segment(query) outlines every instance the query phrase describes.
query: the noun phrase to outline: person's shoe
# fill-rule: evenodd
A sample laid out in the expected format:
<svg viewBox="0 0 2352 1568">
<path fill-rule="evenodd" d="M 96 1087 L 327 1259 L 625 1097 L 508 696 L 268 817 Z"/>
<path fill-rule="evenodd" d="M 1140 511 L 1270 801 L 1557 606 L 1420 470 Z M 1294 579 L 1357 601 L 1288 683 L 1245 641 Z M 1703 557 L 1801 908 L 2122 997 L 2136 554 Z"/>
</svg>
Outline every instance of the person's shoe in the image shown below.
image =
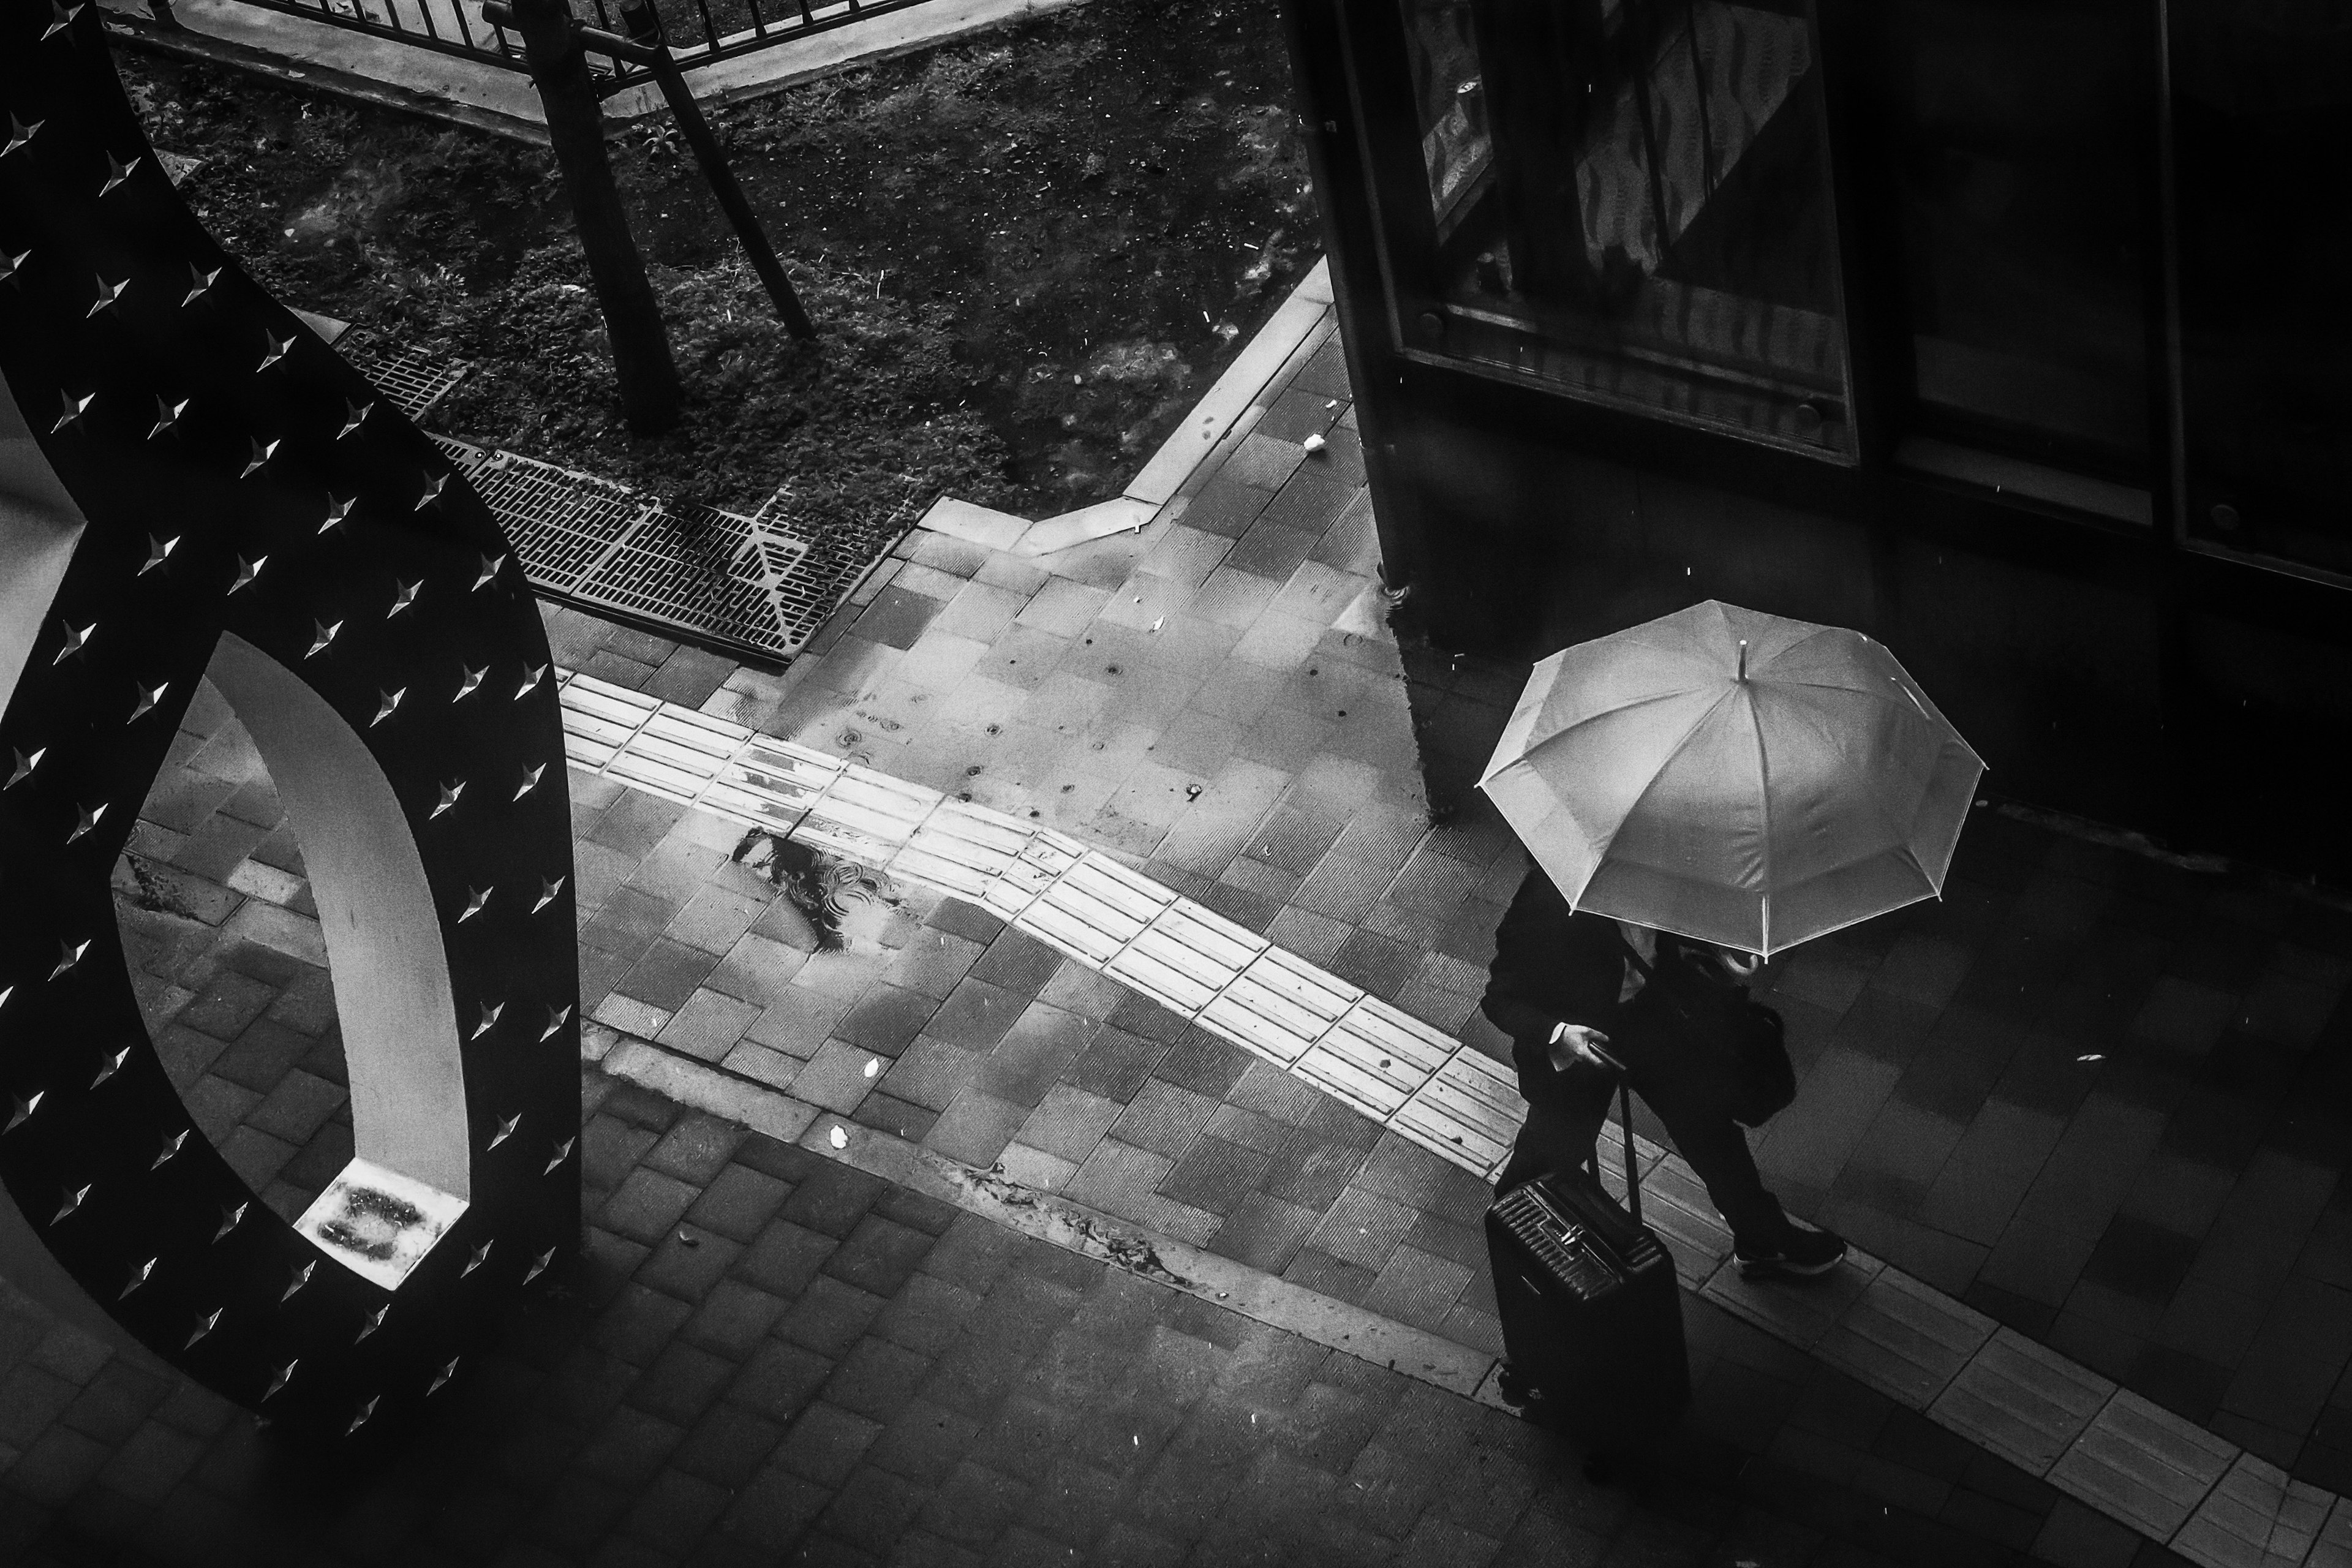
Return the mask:
<svg viewBox="0 0 2352 1568">
<path fill-rule="evenodd" d="M 1740 1248 L 1736 1254 L 1742 1277 L 1754 1279 L 1781 1276 L 1811 1277 L 1828 1272 L 1844 1258 L 1848 1249 L 1846 1242 L 1831 1231 L 1805 1229 L 1791 1226 L 1783 1240 L 1773 1250 L 1754 1252 Z"/>
</svg>

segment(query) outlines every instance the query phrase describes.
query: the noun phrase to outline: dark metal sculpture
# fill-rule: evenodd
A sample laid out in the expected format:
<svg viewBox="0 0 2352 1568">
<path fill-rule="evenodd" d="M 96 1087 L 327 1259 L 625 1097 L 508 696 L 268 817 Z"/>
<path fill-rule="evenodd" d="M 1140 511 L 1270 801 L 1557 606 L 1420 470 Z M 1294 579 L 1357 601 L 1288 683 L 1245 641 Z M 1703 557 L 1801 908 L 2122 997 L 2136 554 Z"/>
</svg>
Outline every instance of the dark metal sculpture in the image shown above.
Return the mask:
<svg viewBox="0 0 2352 1568">
<path fill-rule="evenodd" d="M 0 0 L 0 1184 L 31 1231 L 89 1297 L 153 1352 L 248 1407 L 334 1436 L 393 1426 L 459 1375 L 477 1335 L 578 1237 L 576 956 L 561 721 L 545 637 L 521 570 L 483 505 L 436 448 L 215 245 L 173 192 L 115 78 L 95 5 Z M 298 1226 L 269 1212 L 194 1127 L 147 1037 L 116 931 L 109 877 L 197 682 L 209 670 L 255 735 L 305 845 L 343 1018 L 360 1157 Z"/>
</svg>

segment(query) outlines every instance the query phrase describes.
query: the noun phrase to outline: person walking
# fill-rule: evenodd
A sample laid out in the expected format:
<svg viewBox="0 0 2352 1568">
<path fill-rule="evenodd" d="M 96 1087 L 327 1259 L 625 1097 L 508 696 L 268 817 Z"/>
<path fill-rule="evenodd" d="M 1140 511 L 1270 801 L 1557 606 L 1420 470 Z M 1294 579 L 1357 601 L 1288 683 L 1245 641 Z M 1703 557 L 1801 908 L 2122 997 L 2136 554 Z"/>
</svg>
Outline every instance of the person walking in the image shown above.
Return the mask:
<svg viewBox="0 0 2352 1568">
<path fill-rule="evenodd" d="M 1738 988 L 1760 965 L 1754 957 L 1572 908 L 1540 866 L 1531 867 L 1497 931 L 1496 951 L 1481 1011 L 1512 1040 L 1513 1061 L 1529 1112 L 1497 1183 L 1497 1195 L 1554 1172 L 1595 1167 L 1595 1145 L 1622 1067 L 1632 1088 L 1656 1114 L 1733 1233 L 1738 1267 L 1748 1277 L 1817 1276 L 1835 1267 L 1848 1250 L 1842 1237 L 1793 1222 L 1763 1184 L 1720 1076 L 1695 1069 L 1675 1037 L 1685 1013 L 1706 1016 L 1707 994 Z M 1698 1008 L 1674 1008 L 1675 1001 L 1702 1002 Z"/>
</svg>

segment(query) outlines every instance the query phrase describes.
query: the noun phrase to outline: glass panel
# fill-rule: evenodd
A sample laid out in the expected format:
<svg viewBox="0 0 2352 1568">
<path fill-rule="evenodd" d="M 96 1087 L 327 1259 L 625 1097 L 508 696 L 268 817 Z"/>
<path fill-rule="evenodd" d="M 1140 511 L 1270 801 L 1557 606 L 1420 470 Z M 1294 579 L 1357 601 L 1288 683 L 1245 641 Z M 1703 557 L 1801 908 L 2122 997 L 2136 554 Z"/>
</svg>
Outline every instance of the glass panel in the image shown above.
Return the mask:
<svg viewBox="0 0 2352 1568">
<path fill-rule="evenodd" d="M 2021 5 L 1995 0 L 1876 0 L 1889 53 L 1876 81 L 1888 122 L 1882 146 L 1895 198 L 1903 248 L 1917 398 L 1927 426 L 2039 457 L 2070 458 L 2137 476 L 2150 447 L 2143 195 L 2155 146 L 2146 0 Z"/>
<path fill-rule="evenodd" d="M 2173 0 L 2171 41 L 2189 525 L 2192 534 L 2341 573 L 2352 573 L 2352 293 L 2345 283 L 2352 245 L 2352 207 L 2342 195 L 2352 162 L 2352 6 L 2336 0 Z"/>
<path fill-rule="evenodd" d="M 1706 0 L 1400 0 L 1436 240 L 1437 310 L 1416 322 L 1423 346 L 1499 364 L 1591 394 L 1811 447 L 1849 451 L 1845 355 L 1811 23 L 1796 0 L 1760 5 Z"/>
</svg>

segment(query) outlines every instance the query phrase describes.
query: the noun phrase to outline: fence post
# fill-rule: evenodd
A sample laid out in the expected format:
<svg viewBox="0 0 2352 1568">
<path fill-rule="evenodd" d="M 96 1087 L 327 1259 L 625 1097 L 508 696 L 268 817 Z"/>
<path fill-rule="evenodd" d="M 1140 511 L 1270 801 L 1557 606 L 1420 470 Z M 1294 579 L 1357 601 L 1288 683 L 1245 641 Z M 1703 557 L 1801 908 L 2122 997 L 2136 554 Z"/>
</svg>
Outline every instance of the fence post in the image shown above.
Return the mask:
<svg viewBox="0 0 2352 1568">
<path fill-rule="evenodd" d="M 523 39 L 526 61 L 541 99 L 550 134 L 610 338 L 625 416 L 636 435 L 656 435 L 676 425 L 681 399 L 680 382 L 658 308 L 627 221 L 604 146 L 601 110 L 577 34 L 577 25 L 565 0 L 511 0 L 512 24 Z"/>
</svg>

